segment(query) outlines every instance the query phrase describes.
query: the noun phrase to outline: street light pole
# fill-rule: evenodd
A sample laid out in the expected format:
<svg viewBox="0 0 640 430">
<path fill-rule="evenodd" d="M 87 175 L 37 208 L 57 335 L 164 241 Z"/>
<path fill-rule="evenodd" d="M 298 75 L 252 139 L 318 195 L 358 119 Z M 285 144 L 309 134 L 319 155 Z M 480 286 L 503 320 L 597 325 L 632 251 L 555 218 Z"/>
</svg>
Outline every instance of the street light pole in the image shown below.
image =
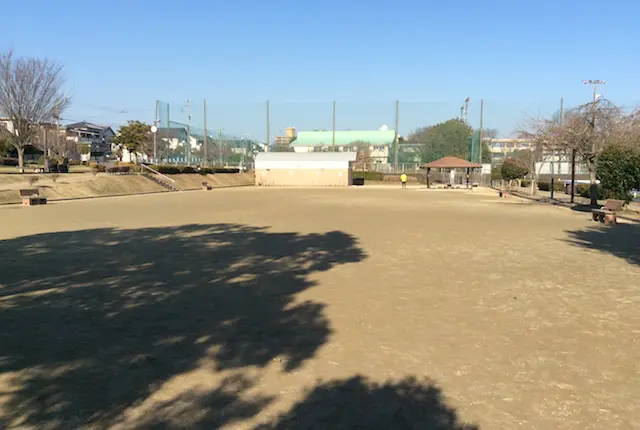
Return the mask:
<svg viewBox="0 0 640 430">
<path fill-rule="evenodd" d="M 593 99 L 594 107 L 597 101 L 597 85 L 602 85 L 606 84 L 606 80 L 583 80 L 582 83 L 586 85 L 593 85 Z"/>
</svg>

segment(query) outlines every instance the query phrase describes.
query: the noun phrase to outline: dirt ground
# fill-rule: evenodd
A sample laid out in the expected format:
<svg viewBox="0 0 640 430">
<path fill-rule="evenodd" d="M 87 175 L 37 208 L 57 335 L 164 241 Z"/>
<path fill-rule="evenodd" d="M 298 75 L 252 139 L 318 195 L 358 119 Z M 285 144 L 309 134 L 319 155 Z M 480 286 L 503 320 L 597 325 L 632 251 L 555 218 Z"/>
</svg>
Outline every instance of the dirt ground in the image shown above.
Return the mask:
<svg viewBox="0 0 640 430">
<path fill-rule="evenodd" d="M 640 421 L 640 224 L 623 223 L 609 228 L 590 221 L 590 214 L 516 199 L 499 200 L 494 192 L 438 191 L 412 188 L 274 189 L 252 187 L 55 203 L 40 207 L 0 206 L 0 428 L 69 429 L 73 428 L 344 429 L 637 429 Z"/>
<path fill-rule="evenodd" d="M 165 188 L 150 180 L 140 175 L 135 174 L 127 175 L 109 175 L 102 173 L 95 175 L 88 173 L 84 174 L 74 174 L 0 175 L 0 204 L 7 203 L 20 203 L 19 189 L 37 188 L 42 196 L 50 200 L 70 199 L 127 195 L 136 194 L 167 192 Z M 203 180 L 214 188 L 254 185 L 253 173 L 242 173 L 240 174 L 218 174 L 214 175 L 184 174 L 171 175 L 175 185 L 182 190 L 188 190 L 201 189 Z M 28 181 L 28 177 L 37 177 L 38 181 L 31 185 Z"/>
</svg>

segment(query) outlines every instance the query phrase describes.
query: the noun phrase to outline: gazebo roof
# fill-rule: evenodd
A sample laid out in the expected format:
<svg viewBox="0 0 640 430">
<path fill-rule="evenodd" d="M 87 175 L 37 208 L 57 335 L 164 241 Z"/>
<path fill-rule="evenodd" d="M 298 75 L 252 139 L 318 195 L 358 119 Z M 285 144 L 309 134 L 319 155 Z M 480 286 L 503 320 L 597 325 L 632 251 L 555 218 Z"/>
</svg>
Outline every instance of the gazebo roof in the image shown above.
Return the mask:
<svg viewBox="0 0 640 430">
<path fill-rule="evenodd" d="M 423 165 L 420 167 L 423 168 L 479 168 L 483 166 L 480 164 L 474 163 L 455 157 L 447 156 Z"/>
</svg>

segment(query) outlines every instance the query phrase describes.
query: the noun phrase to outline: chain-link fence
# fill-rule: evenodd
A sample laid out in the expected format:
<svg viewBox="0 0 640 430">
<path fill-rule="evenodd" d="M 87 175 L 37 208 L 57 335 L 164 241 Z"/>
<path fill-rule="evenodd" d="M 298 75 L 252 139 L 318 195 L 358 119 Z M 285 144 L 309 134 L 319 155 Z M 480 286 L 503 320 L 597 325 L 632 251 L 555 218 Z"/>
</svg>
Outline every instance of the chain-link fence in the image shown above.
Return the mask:
<svg viewBox="0 0 640 430">
<path fill-rule="evenodd" d="M 458 102 L 413 102 L 399 101 L 377 102 L 291 102 L 269 101 L 254 103 L 227 103 L 196 101 L 161 101 L 157 103 L 156 114 L 157 129 L 154 156 L 158 162 L 186 164 L 249 165 L 258 151 L 294 151 L 298 152 L 351 150 L 355 147 L 368 149 L 366 166 L 368 170 L 392 173 L 418 170 L 421 164 L 446 156 L 453 156 L 485 165 L 485 170 L 499 166 L 504 159 L 532 146 L 522 136 L 536 121 L 557 117 L 575 106 L 589 101 L 587 95 L 585 101 L 556 98 L 534 102 L 469 99 L 462 99 Z M 556 160 L 556 171 L 566 175 L 568 159 Z M 550 159 L 540 161 L 540 172 L 550 171 Z M 579 160 L 575 170 L 578 175 L 584 174 L 585 168 Z M 622 105 L 632 110 L 638 103 L 626 101 Z"/>
</svg>

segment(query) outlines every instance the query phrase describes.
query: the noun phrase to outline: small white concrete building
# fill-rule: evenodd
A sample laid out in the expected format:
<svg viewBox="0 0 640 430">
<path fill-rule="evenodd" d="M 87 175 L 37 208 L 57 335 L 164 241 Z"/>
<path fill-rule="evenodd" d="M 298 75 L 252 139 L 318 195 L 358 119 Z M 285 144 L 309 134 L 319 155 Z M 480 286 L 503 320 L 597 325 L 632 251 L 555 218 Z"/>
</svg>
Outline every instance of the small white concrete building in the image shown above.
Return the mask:
<svg viewBox="0 0 640 430">
<path fill-rule="evenodd" d="M 309 186 L 332 187 L 344 187 L 352 184 L 352 164 L 356 159 L 356 152 L 311 152 L 305 153 L 285 152 L 258 153 L 255 160 L 255 184 L 261 186 Z"/>
</svg>

